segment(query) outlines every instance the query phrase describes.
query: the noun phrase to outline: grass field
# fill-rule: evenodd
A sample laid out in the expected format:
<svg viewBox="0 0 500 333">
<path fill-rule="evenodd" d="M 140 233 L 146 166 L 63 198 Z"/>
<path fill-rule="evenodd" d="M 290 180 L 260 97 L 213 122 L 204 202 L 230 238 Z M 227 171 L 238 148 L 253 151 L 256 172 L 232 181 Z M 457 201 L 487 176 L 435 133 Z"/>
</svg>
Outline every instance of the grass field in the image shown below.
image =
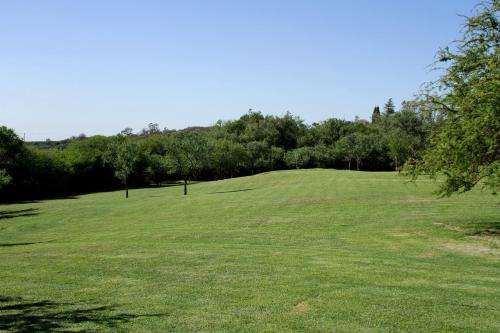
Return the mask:
<svg viewBox="0 0 500 333">
<path fill-rule="evenodd" d="M 0 331 L 32 332 L 36 331 L 237 332 L 500 332 L 500 252 L 498 233 L 500 226 L 500 198 L 478 191 L 439 200 L 431 193 L 436 187 L 431 181 L 408 183 L 395 173 L 370 173 L 327 170 L 302 170 L 276 172 L 241 178 L 191 185 L 188 196 L 183 196 L 181 186 L 132 190 L 127 201 L 122 191 L 85 195 L 73 198 L 0 206 Z"/>
</svg>

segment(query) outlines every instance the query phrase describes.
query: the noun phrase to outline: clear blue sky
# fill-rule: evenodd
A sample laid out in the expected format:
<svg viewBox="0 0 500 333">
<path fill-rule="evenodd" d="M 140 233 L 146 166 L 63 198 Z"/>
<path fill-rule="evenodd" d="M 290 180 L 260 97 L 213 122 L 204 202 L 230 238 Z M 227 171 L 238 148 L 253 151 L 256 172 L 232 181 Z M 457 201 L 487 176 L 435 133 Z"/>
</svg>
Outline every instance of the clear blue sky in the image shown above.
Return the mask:
<svg viewBox="0 0 500 333">
<path fill-rule="evenodd" d="M 180 128 L 192 125 L 209 125 L 220 119 L 235 119 L 251 108 L 267 114 L 282 114 L 288 110 L 310 123 L 332 117 L 351 119 L 356 115 L 366 119 L 370 116 L 374 105 L 382 105 L 391 96 L 397 104 L 414 95 L 422 83 L 434 77 L 427 67 L 433 62 L 436 51 L 458 37 L 463 19 L 456 14 L 470 14 L 477 1 L 464 0 L 294 1 L 124 1 L 0 1 L 0 124 L 11 127 L 29 140 L 59 139 L 80 134 L 114 134 L 129 126 L 138 131 L 152 121 L 163 127 Z"/>
</svg>

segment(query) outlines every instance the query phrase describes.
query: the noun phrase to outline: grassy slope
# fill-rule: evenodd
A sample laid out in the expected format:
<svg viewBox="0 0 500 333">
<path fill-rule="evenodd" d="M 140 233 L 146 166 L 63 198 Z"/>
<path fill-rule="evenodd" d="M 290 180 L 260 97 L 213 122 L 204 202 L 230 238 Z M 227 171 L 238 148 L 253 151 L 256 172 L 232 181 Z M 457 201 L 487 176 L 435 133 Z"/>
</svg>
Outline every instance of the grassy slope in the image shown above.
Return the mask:
<svg viewBox="0 0 500 333">
<path fill-rule="evenodd" d="M 325 170 L 275 172 L 249 177 L 192 185 L 188 197 L 182 196 L 182 187 L 132 190 L 130 199 L 124 200 L 122 192 L 91 194 L 72 199 L 0 206 L 0 285 L 0 329 L 17 329 L 29 323 L 30 330 L 79 329 L 149 331 L 243 331 L 254 332 L 277 331 L 345 332 L 432 331 L 500 331 L 500 257 L 495 237 L 469 236 L 476 230 L 498 228 L 500 214 L 499 199 L 480 191 L 438 200 L 431 193 L 435 185 L 423 180 L 416 186 L 391 173 L 371 173 Z"/>
</svg>

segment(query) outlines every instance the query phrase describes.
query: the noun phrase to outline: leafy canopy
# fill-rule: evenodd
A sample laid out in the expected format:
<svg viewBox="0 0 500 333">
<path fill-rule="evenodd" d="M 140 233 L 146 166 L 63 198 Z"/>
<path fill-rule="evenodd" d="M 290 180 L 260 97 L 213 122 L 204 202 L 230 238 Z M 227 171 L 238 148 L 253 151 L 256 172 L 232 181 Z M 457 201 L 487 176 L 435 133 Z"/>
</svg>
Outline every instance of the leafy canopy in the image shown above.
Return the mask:
<svg viewBox="0 0 500 333">
<path fill-rule="evenodd" d="M 439 80 L 430 84 L 420 99 L 421 105 L 436 122 L 429 139 L 427 150 L 421 159 L 409 165 L 406 169 L 415 177 L 422 174 L 429 174 L 434 177 L 444 173 L 445 180 L 440 190 L 441 194 L 446 195 L 470 190 L 478 183 L 483 182 L 491 187 L 494 193 L 500 188 L 500 51 L 499 47 L 500 39 L 499 17 L 500 1 L 495 0 L 481 5 L 475 16 L 466 19 L 464 35 L 452 48 L 448 47 L 439 51 L 439 62 L 445 65 L 444 71 Z"/>
<path fill-rule="evenodd" d="M 116 178 L 126 184 L 132 171 L 139 154 L 139 148 L 136 142 L 127 137 L 119 135 L 110 143 L 104 157 L 105 162 L 113 167 Z"/>
</svg>

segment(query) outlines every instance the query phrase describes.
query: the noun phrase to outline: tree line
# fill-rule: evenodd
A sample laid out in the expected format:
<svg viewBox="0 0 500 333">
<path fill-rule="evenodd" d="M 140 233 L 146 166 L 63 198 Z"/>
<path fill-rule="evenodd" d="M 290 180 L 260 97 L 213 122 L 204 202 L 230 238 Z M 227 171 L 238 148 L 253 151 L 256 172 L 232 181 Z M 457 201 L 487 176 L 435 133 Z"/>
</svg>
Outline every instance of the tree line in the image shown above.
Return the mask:
<svg viewBox="0 0 500 333">
<path fill-rule="evenodd" d="M 154 122 L 136 134 L 129 127 L 116 135 L 108 137 L 100 136 L 87 137 L 83 135 L 62 141 L 36 143 L 32 144 L 23 142 L 14 131 L 5 127 L 0 127 L 0 194 L 2 199 L 21 199 L 52 195 L 62 195 L 125 188 L 127 195 L 129 186 L 146 186 L 179 180 L 184 184 L 184 193 L 187 194 L 187 184 L 192 180 L 214 180 L 253 174 L 259 172 L 295 168 L 329 168 L 363 170 L 397 170 L 410 158 L 416 158 L 425 146 L 427 129 L 432 125 L 420 111 L 416 102 L 404 102 L 397 112 L 391 98 L 380 113 L 379 107 L 375 107 L 371 121 L 361 120 L 349 121 L 332 118 L 310 125 L 288 112 L 282 116 L 265 115 L 251 110 L 236 120 L 220 121 L 209 127 L 194 127 L 181 130 L 162 130 Z"/>
<path fill-rule="evenodd" d="M 426 85 L 415 100 L 403 102 L 398 111 L 390 98 L 381 109 L 375 106 L 370 121 L 359 119 L 349 121 L 333 118 L 309 125 L 289 112 L 282 116 L 265 115 L 251 110 L 236 120 L 220 121 L 209 127 L 193 127 L 178 131 L 163 129 L 153 123 L 138 133 L 129 128 L 114 136 L 80 136 L 57 142 L 24 143 L 10 128 L 0 126 L 0 200 L 16 200 L 52 195 L 62 195 L 124 188 L 127 196 L 129 186 L 146 186 L 181 180 L 186 194 L 189 180 L 213 180 L 253 174 L 257 172 L 295 168 L 328 168 L 379 171 L 404 169 L 414 179 L 424 174 L 433 177 L 443 176 L 439 192 L 444 195 L 467 191 L 480 184 L 490 187 L 495 194 L 500 188 L 500 0 L 491 0 L 477 5 L 473 16 L 466 18 L 462 37 L 449 47 L 439 50 L 436 65 L 442 73 L 437 80 Z"/>
</svg>

